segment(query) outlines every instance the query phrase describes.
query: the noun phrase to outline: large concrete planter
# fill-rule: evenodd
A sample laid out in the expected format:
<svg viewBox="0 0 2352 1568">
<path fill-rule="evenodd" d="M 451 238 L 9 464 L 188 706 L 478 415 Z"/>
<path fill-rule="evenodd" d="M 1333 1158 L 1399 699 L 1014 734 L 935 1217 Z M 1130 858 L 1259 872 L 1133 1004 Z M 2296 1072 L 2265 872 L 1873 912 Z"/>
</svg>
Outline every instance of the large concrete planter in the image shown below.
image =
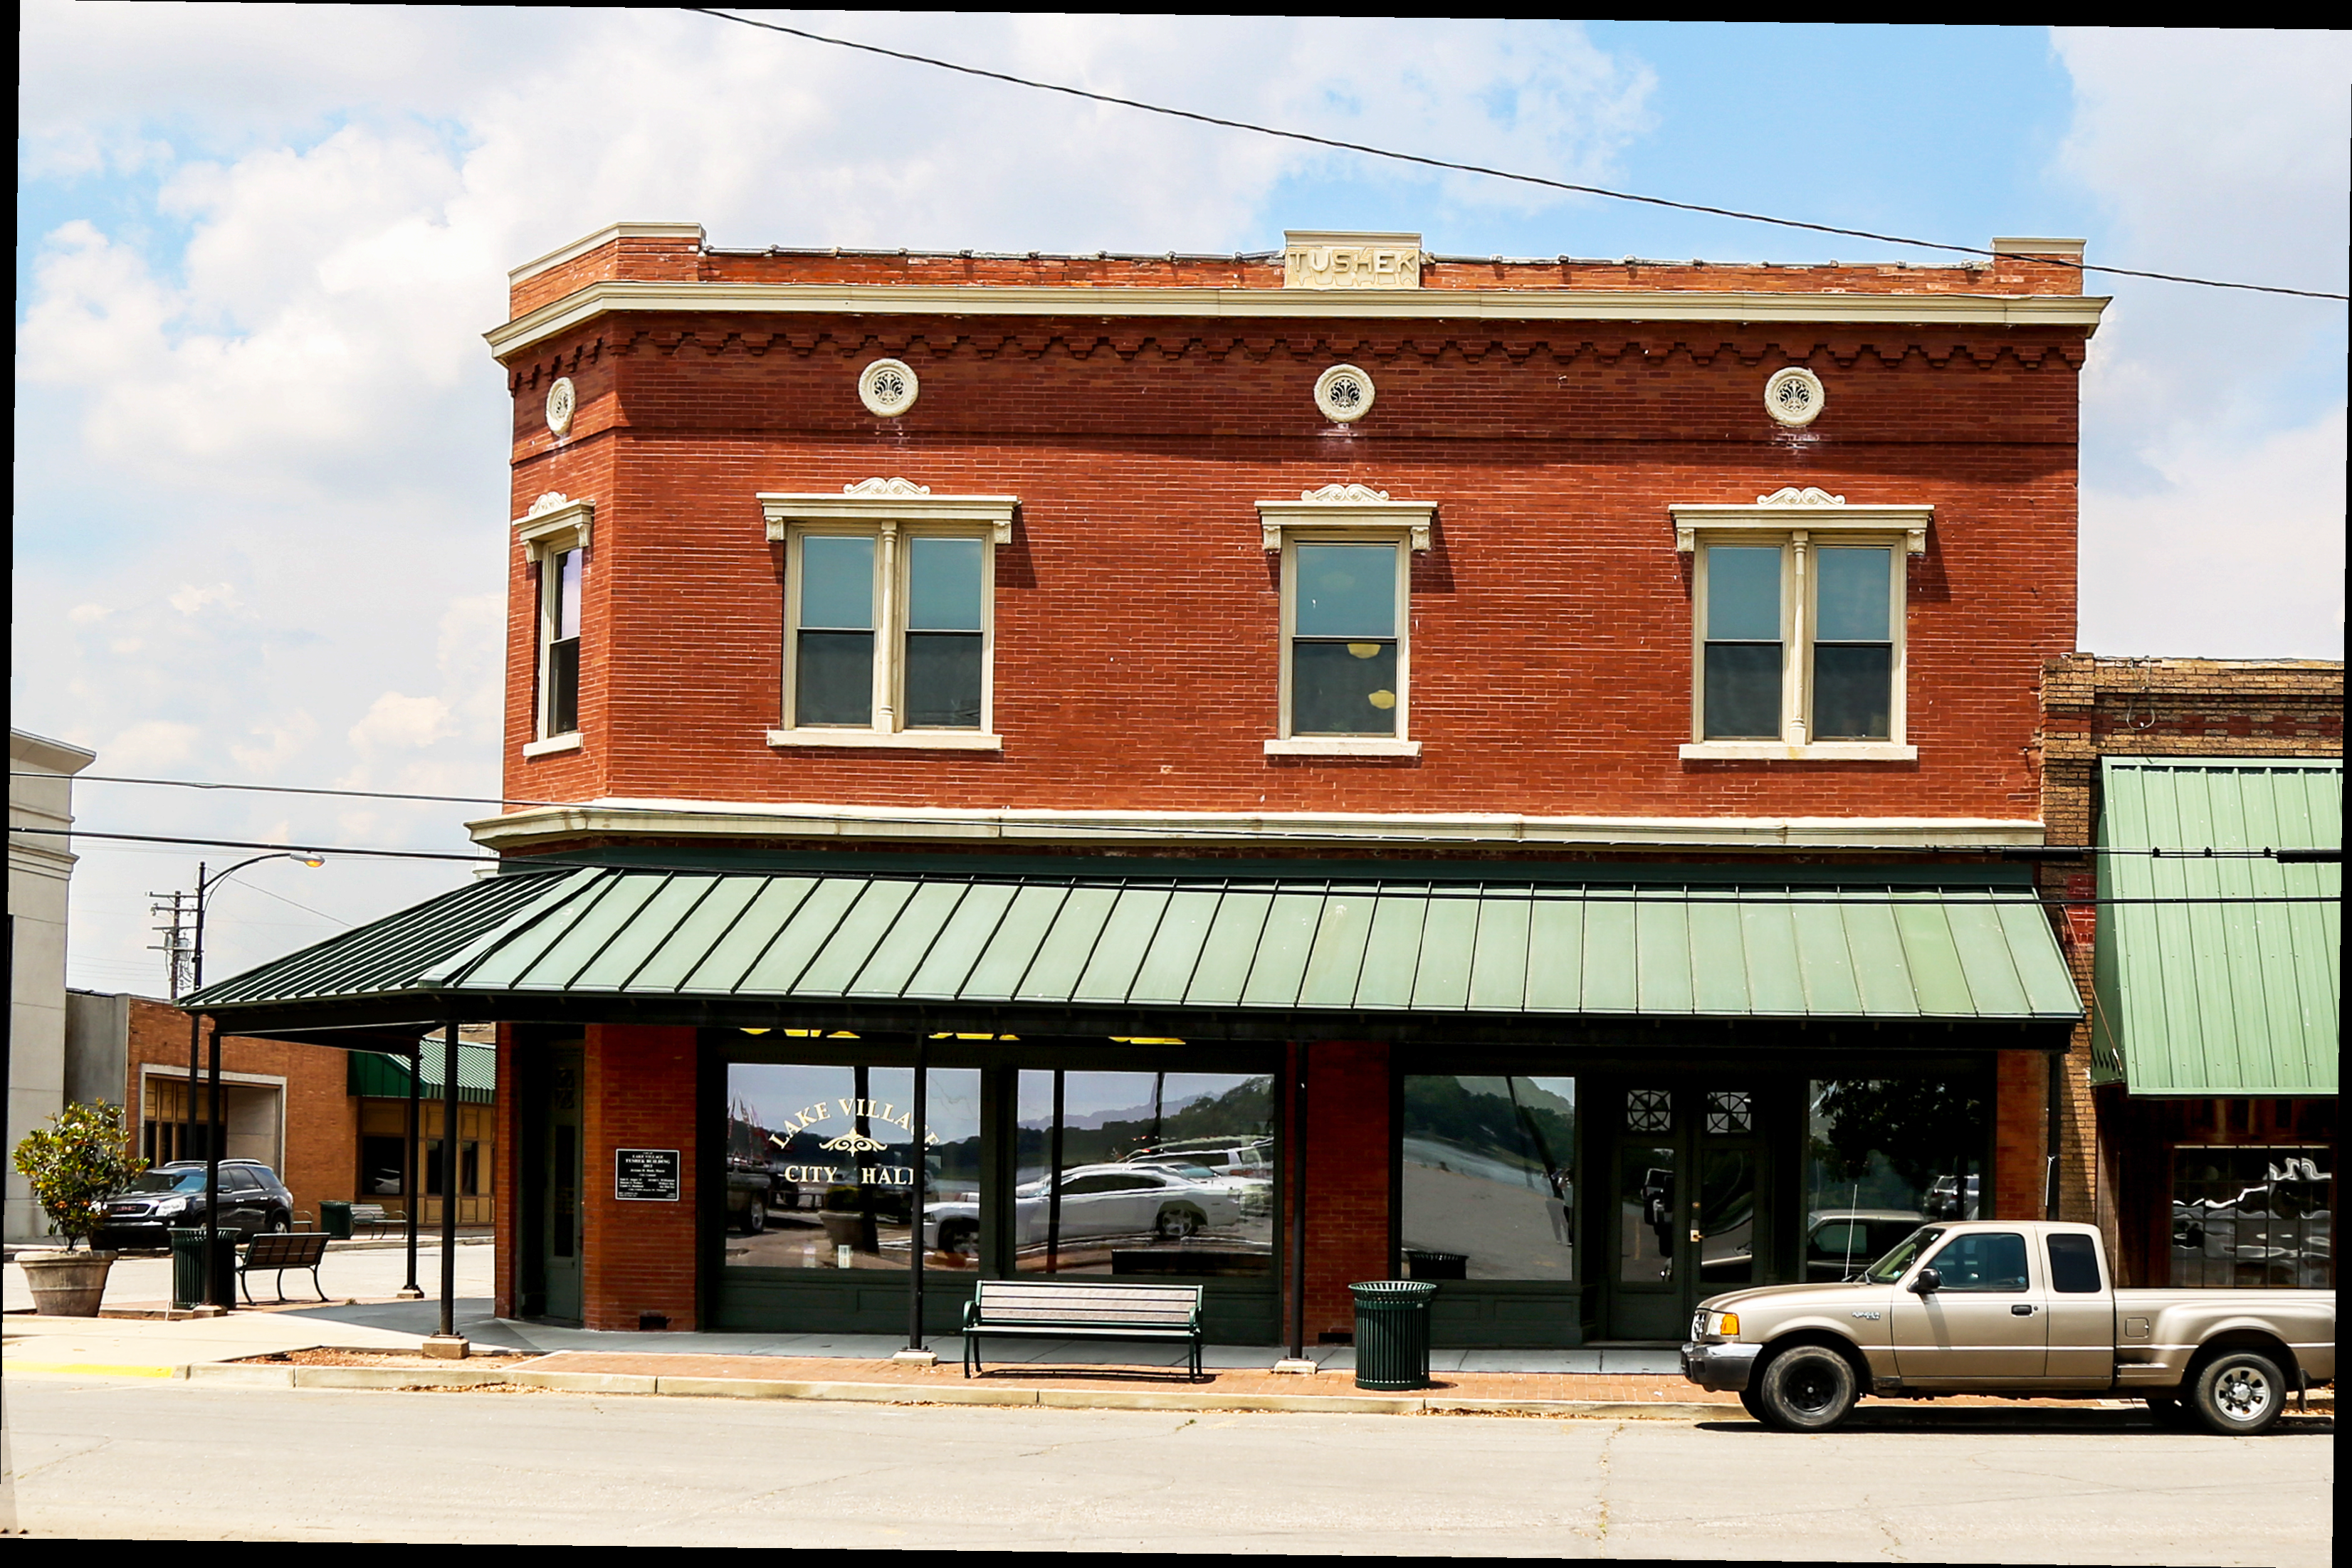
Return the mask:
<svg viewBox="0 0 2352 1568">
<path fill-rule="evenodd" d="M 110 1251 L 55 1251 L 20 1255 L 38 1314 L 52 1316 L 97 1316 L 100 1311 L 109 1272 L 117 1254 Z"/>
</svg>

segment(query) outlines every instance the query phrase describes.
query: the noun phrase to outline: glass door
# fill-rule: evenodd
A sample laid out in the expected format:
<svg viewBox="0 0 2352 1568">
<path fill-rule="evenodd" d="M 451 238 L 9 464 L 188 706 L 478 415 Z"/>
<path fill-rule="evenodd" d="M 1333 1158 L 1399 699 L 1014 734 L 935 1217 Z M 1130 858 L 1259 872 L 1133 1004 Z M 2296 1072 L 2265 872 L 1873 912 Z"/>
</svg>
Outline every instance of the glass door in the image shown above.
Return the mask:
<svg viewBox="0 0 2352 1568">
<path fill-rule="evenodd" d="M 1758 1190 L 1760 1158 L 1753 1092 L 1747 1089 L 1663 1081 L 1629 1083 L 1612 1094 L 1612 1143 L 1607 1167 L 1612 1185 L 1607 1245 L 1612 1255 L 1601 1326 L 1603 1339 L 1669 1341 L 1681 1338 L 1698 1301 L 1759 1280 Z"/>
</svg>

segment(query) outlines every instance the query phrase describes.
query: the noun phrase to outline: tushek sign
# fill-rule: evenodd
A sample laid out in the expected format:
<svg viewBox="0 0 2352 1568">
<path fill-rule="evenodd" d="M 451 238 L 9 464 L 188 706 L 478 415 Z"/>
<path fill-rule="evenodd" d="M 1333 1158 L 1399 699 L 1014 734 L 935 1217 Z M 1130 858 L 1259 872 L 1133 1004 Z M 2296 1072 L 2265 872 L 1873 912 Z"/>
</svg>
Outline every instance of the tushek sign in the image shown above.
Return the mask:
<svg viewBox="0 0 2352 1568">
<path fill-rule="evenodd" d="M 680 1153 L 675 1149 L 623 1149 L 615 1151 L 614 1197 L 623 1201 L 678 1201 L 681 1196 Z"/>
<path fill-rule="evenodd" d="M 1413 234 L 1380 234 L 1286 231 L 1284 287 L 1297 289 L 1418 289 L 1422 262 L 1421 236 Z"/>
</svg>

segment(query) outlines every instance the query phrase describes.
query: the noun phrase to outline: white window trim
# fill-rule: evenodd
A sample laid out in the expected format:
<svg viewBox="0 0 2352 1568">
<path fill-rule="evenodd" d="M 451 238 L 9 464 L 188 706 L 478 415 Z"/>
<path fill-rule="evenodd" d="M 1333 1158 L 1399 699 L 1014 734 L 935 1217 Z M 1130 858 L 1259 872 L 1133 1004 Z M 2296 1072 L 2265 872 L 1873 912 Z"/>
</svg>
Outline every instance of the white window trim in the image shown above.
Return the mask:
<svg viewBox="0 0 2352 1568">
<path fill-rule="evenodd" d="M 1411 737 L 1411 556 L 1430 549 L 1435 503 L 1393 500 L 1385 493 L 1361 485 L 1334 485 L 1303 493 L 1297 501 L 1259 500 L 1263 549 L 1279 555 L 1279 657 L 1277 735 L 1264 741 L 1265 755 L 1300 757 L 1419 757 L 1423 742 Z M 1302 538 L 1316 542 L 1397 544 L 1396 624 L 1398 631 L 1398 697 L 1394 736 L 1295 736 L 1292 731 L 1292 647 L 1295 619 L 1296 546 Z"/>
<path fill-rule="evenodd" d="M 1763 497 L 1756 507 L 1675 507 L 1679 548 L 1693 549 L 1691 740 L 1678 748 L 1685 760 L 1914 761 L 1918 748 L 1907 740 L 1907 574 L 1901 564 L 1909 555 L 1922 552 L 1928 507 L 1852 508 L 1820 526 L 1820 513 L 1844 504 L 1814 489 L 1794 503 Z M 1819 548 L 1874 545 L 1891 549 L 1889 625 L 1892 658 L 1889 730 L 1886 739 L 1817 741 L 1811 737 L 1812 629 L 1816 616 L 1811 554 Z M 1782 549 L 1782 735 L 1773 738 L 1708 739 L 1704 729 L 1707 545 L 1755 546 L 1773 543 Z M 1718 523 L 1696 517 L 1685 528 L 1687 514 L 1734 514 Z M 1880 517 L 1876 526 L 1856 526 L 1853 513 Z M 1916 533 L 1906 523 L 1913 515 L 1920 519 Z"/>
<path fill-rule="evenodd" d="M 572 549 L 588 550 L 592 535 L 595 503 L 590 499 L 574 500 L 556 491 L 541 495 L 522 517 L 512 519 L 515 537 L 534 568 L 536 606 L 535 623 L 533 739 L 524 745 L 521 754 L 526 759 L 579 749 L 583 743 L 578 730 L 551 735 L 549 727 L 551 690 L 549 665 L 556 622 L 558 585 L 553 579 L 562 554 Z"/>
<path fill-rule="evenodd" d="M 779 727 L 767 732 L 767 744 L 779 747 L 821 747 L 931 750 L 1002 751 L 1003 744 L 993 727 L 995 547 L 1010 543 L 1017 497 L 992 495 L 936 496 L 904 478 L 877 478 L 845 486 L 840 494 L 759 493 L 768 539 L 786 545 L 782 707 Z M 806 536 L 829 532 L 871 533 L 877 540 L 874 720 L 871 727 L 797 726 L 793 713 L 799 606 L 800 550 Z M 908 589 L 908 554 L 900 541 L 912 537 L 979 538 L 983 545 L 982 612 L 982 723 L 978 731 L 903 728 L 902 621 Z"/>
</svg>

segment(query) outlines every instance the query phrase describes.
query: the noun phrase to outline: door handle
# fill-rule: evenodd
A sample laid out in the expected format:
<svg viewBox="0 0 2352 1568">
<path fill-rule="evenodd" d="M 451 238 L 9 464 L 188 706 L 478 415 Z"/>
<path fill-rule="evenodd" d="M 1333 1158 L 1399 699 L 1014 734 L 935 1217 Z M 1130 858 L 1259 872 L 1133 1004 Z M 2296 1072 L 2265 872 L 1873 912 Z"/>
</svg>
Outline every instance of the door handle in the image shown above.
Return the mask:
<svg viewBox="0 0 2352 1568">
<path fill-rule="evenodd" d="M 2027 1317 L 2032 1316 L 2037 1308 L 2031 1304 L 2012 1304 L 2010 1310 L 2013 1316 Z"/>
</svg>

